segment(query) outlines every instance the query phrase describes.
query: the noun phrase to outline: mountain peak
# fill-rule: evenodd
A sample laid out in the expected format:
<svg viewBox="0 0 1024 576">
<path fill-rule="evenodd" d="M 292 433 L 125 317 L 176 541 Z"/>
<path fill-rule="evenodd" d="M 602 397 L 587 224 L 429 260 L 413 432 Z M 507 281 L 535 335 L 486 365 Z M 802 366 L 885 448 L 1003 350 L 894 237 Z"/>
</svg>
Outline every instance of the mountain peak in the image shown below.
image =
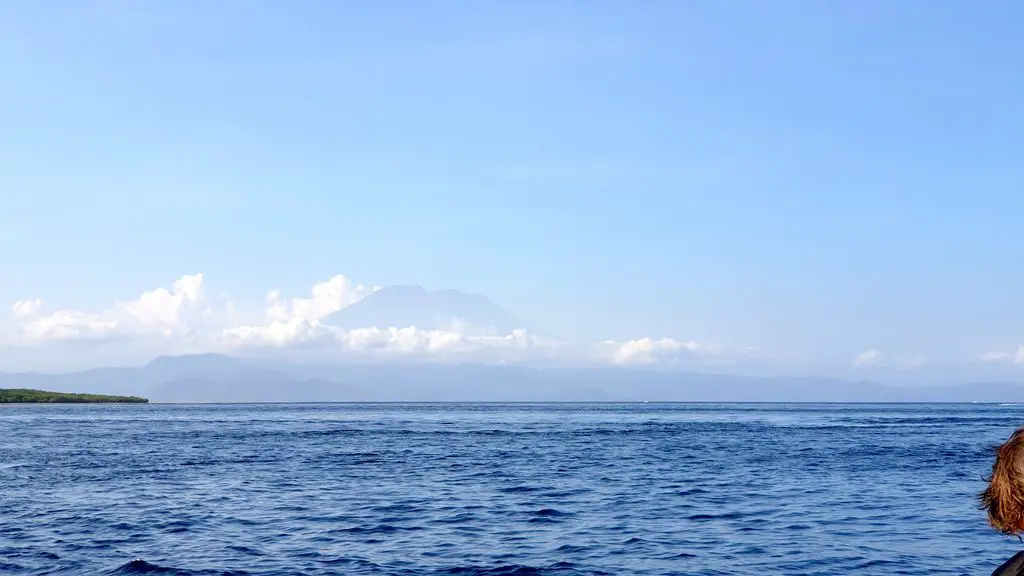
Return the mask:
<svg viewBox="0 0 1024 576">
<path fill-rule="evenodd" d="M 452 289 L 428 290 L 420 286 L 397 285 L 381 288 L 355 303 L 323 319 L 323 324 L 349 330 L 369 327 L 386 328 L 403 328 L 411 326 L 426 330 L 453 330 L 457 328 L 474 332 L 505 335 L 526 327 L 523 323 L 491 300 L 479 294 L 470 294 Z"/>
</svg>

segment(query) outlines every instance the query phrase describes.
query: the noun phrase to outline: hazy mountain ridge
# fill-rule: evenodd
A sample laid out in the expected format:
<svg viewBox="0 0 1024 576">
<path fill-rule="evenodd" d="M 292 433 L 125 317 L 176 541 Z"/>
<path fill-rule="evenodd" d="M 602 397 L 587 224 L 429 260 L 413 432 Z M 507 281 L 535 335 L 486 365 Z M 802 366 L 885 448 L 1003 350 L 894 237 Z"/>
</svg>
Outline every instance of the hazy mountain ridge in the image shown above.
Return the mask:
<svg viewBox="0 0 1024 576">
<path fill-rule="evenodd" d="M 1006 383 L 985 383 L 911 388 L 829 378 L 797 377 L 761 377 L 619 368 L 545 368 L 467 364 L 406 363 L 402 364 L 305 364 L 209 355 L 161 357 L 141 367 L 104 368 L 64 374 L 0 373 L 0 388 L 31 388 L 62 392 L 142 395 L 155 402 L 318 402 L 341 401 L 630 401 L 735 402 L 1024 402 L 1024 386 Z"/>
</svg>

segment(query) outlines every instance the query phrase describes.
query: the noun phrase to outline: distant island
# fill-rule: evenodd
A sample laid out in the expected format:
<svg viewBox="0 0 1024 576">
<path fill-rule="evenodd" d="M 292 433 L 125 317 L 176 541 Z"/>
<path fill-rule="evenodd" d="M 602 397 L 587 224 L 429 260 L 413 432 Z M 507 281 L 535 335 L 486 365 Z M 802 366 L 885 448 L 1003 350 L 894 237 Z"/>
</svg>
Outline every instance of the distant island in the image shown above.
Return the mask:
<svg viewBox="0 0 1024 576">
<path fill-rule="evenodd" d="M 148 399 L 135 396 L 118 396 L 108 395 L 52 392 L 29 389 L 0 389 L 0 404 L 7 403 L 148 403 Z"/>
</svg>

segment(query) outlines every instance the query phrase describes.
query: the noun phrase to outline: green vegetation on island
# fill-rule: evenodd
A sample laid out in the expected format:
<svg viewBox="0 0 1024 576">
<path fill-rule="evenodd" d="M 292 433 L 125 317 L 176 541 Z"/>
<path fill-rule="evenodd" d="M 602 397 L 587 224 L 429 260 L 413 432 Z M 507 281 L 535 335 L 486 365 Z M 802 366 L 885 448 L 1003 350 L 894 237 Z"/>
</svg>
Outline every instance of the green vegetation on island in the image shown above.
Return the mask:
<svg viewBox="0 0 1024 576">
<path fill-rule="evenodd" d="M 0 389 L 0 404 L 5 403 L 148 403 L 148 399 L 134 396 L 120 396 L 74 393 L 63 393 L 26 389 Z"/>
</svg>

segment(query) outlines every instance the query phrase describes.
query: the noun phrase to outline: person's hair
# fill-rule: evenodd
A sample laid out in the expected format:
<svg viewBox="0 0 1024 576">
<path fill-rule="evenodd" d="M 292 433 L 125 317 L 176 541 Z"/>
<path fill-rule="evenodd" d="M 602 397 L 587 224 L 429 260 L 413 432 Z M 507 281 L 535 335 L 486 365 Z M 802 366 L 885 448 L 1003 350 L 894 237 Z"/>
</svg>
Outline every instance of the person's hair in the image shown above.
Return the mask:
<svg viewBox="0 0 1024 576">
<path fill-rule="evenodd" d="M 991 477 L 987 479 L 988 485 L 979 496 L 982 508 L 987 511 L 988 521 L 991 526 L 1004 534 L 1019 535 L 1024 532 L 1024 427 L 1016 430 L 1005 443 L 995 448 L 995 460 L 993 464 Z"/>
</svg>

